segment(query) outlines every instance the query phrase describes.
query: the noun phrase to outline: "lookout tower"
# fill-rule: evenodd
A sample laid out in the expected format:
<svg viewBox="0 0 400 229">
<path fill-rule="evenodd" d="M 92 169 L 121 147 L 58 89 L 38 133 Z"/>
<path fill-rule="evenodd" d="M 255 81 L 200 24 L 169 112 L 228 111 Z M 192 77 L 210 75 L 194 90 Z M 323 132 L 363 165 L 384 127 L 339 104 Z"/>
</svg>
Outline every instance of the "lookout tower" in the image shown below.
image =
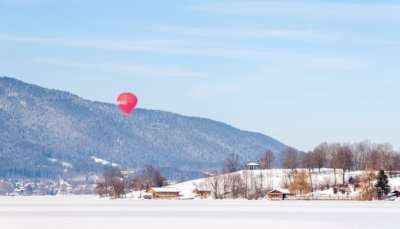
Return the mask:
<svg viewBox="0 0 400 229">
<path fill-rule="evenodd" d="M 259 170 L 260 168 L 260 164 L 256 162 L 250 162 L 249 164 L 248 162 L 246 166 L 247 170 Z"/>
</svg>

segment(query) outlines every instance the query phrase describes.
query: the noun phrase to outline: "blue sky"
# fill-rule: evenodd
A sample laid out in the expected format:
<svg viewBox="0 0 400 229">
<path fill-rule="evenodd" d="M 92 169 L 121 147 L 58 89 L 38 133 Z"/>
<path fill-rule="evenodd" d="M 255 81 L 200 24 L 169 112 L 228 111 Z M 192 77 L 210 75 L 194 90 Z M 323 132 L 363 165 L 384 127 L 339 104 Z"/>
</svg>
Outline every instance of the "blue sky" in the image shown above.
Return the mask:
<svg viewBox="0 0 400 229">
<path fill-rule="evenodd" d="M 139 107 L 164 110 L 188 115 L 206 117 L 226 122 L 240 128 L 265 133 L 302 150 L 310 149 L 322 141 L 338 141 L 349 142 L 367 140 L 392 143 L 396 147 L 400 147 L 399 133 L 400 129 L 400 1 L 284 1 L 219 0 L 153 1 L 112 1 L 0 0 L 0 75 L 6 75 L 47 87 L 67 90 L 88 99 L 113 102 L 119 92 L 128 90 L 139 94 Z"/>
</svg>

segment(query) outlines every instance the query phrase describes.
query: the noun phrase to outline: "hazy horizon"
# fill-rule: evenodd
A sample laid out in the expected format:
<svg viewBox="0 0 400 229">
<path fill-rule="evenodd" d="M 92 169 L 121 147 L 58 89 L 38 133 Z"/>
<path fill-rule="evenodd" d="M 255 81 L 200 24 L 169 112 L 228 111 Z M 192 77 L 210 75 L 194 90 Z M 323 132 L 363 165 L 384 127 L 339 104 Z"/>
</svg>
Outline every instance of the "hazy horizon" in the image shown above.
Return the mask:
<svg viewBox="0 0 400 229">
<path fill-rule="evenodd" d="M 400 80 L 399 76 L 400 31 L 396 29 L 400 21 L 400 3 L 395 1 L 303 1 L 193 1 L 122 1 L 118 4 L 106 1 L 84 2 L 74 0 L 66 2 L 55 2 L 48 0 L 0 0 L 0 20 L 5 21 L 0 26 L 0 75 L 11 77 L 40 86 L 68 91 L 86 99 L 114 103 L 119 92 L 132 91 L 139 96 L 139 107 L 213 119 L 227 123 L 241 129 L 263 133 L 302 150 L 307 150 L 324 141 L 333 142 L 351 142 L 367 140 L 392 143 L 396 148 L 400 147 L 400 140 L 397 136 L 400 126 L 397 118 L 400 113 Z"/>
</svg>

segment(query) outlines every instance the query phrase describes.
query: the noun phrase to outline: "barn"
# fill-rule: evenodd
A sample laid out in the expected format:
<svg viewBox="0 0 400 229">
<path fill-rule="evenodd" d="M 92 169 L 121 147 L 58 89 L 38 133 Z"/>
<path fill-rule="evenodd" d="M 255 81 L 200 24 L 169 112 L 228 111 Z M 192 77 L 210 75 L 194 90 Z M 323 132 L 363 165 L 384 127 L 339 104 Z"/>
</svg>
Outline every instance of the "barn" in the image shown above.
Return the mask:
<svg viewBox="0 0 400 229">
<path fill-rule="evenodd" d="M 288 194 L 282 191 L 278 190 L 273 190 L 267 193 L 267 198 L 270 200 L 284 200 L 287 196 Z"/>
<path fill-rule="evenodd" d="M 196 189 L 192 191 L 194 192 L 193 193 L 197 196 L 203 199 L 206 199 L 210 197 L 211 196 L 211 192 L 210 190 Z"/>
<path fill-rule="evenodd" d="M 165 187 L 163 188 L 151 188 L 146 191 L 147 194 L 151 195 L 152 199 L 178 199 L 179 197 L 180 191 L 174 188 L 169 188 Z"/>
</svg>

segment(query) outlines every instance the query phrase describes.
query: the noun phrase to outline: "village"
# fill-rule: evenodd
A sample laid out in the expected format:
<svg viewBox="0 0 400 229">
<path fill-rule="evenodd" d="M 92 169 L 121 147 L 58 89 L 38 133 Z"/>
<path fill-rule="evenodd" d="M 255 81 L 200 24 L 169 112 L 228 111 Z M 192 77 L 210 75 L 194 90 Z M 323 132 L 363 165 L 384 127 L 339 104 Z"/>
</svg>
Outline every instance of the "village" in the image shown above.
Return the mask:
<svg viewBox="0 0 400 229">
<path fill-rule="evenodd" d="M 374 191 L 375 184 L 371 174 L 364 171 L 355 171 L 347 173 L 345 184 L 342 183 L 342 174 L 337 174 L 336 179 L 332 169 L 324 169 L 312 173 L 309 179 L 305 174 L 306 169 L 298 169 L 294 173 L 290 170 L 280 169 L 260 170 L 258 163 L 253 162 L 247 164 L 247 169 L 228 174 L 212 175 L 207 178 L 170 185 L 165 187 L 151 188 L 141 191 L 135 191 L 128 194 L 128 198 L 189 200 L 187 199 L 239 199 L 280 201 L 285 200 L 333 200 L 341 201 L 379 200 L 400 201 L 400 173 L 393 173 L 388 179 L 388 185 L 392 188 L 387 193 L 381 196 Z M 370 174 L 367 179 L 365 174 Z M 338 183 L 335 186 L 335 178 Z M 309 185 L 313 182 L 312 186 Z"/>
<path fill-rule="evenodd" d="M 156 200 L 160 199 L 177 200 L 207 200 L 214 199 L 218 200 L 229 199 L 258 200 L 329 200 L 346 201 L 385 200 L 400 201 L 400 185 L 399 154 L 388 145 L 376 144 L 368 144 L 362 142 L 351 145 L 345 144 L 329 144 L 323 143 L 311 151 L 304 153 L 289 147 L 280 154 L 282 164 L 281 168 L 276 168 L 277 154 L 269 150 L 260 155 L 259 160 L 243 163 L 239 155 L 229 154 L 223 162 L 223 168 L 218 171 L 209 171 L 205 173 L 205 177 L 181 182 L 166 179 L 156 166 L 146 164 L 142 170 L 125 170 L 111 164 L 104 165 L 104 170 L 102 174 L 94 173 L 55 179 L 16 179 L 0 180 L 0 195 L 10 196 L 53 195 L 96 195 L 102 198 L 109 199 Z"/>
<path fill-rule="evenodd" d="M 277 154 L 269 150 L 261 154 L 258 160 L 244 163 L 238 154 L 228 154 L 223 163 L 223 170 L 208 172 L 207 177 L 183 182 L 169 182 L 165 179 L 157 168 L 150 165 L 146 166 L 142 173 L 134 174 L 130 179 L 125 179 L 121 172 L 116 169 L 108 171 L 97 179 L 95 191 L 100 197 L 149 199 L 235 199 L 260 200 L 264 199 L 271 200 L 354 200 L 362 201 L 371 200 L 399 200 L 400 182 L 400 156 L 389 144 L 373 144 L 365 142 L 351 144 L 329 143 L 322 143 L 316 147 L 312 151 L 302 152 L 290 147 Z M 276 162 L 279 155 L 281 167 L 276 168 Z"/>
<path fill-rule="evenodd" d="M 81 176 L 70 178 L 48 179 L 34 179 L 24 178 L 16 179 L 18 178 L 8 179 L 0 179 L 0 196 L 42 196 L 49 195 L 47 196 L 62 195 L 93 195 L 95 186 L 96 176 L 94 175 L 88 175 L 86 176 Z"/>
<path fill-rule="evenodd" d="M 319 170 L 310 171 L 306 169 L 260 169 L 259 163 L 253 162 L 247 163 L 244 169 L 230 173 L 210 173 L 208 177 L 184 182 L 167 184 L 159 174 L 151 175 L 147 180 L 134 178 L 130 184 L 124 181 L 123 176 L 119 178 L 109 178 L 97 180 L 94 191 L 102 198 L 118 199 L 119 198 L 152 200 L 208 200 L 215 199 L 219 200 L 228 199 L 267 200 L 273 201 L 284 200 L 333 200 L 342 201 L 349 200 L 353 201 L 368 200 L 383 200 L 400 201 L 400 173 L 391 171 L 389 177 L 383 172 L 353 171 L 343 174 L 330 169 L 323 168 Z M 386 190 L 381 192 L 378 182 L 383 182 L 386 186 Z M 110 180 L 107 186 L 105 180 Z"/>
<path fill-rule="evenodd" d="M 315 171 L 312 175 L 313 189 L 305 187 L 303 191 L 297 192 L 290 188 L 290 170 L 279 169 L 261 170 L 257 162 L 247 163 L 246 169 L 228 174 L 209 174 L 209 177 L 181 183 L 170 184 L 162 187 L 144 187 L 138 190 L 133 186 L 124 189 L 121 193 L 123 192 L 119 198 L 151 200 L 186 200 L 235 199 L 266 200 L 276 201 L 287 200 L 336 200 L 340 201 L 347 200 L 361 200 L 360 193 L 362 186 L 358 180 L 364 172 L 360 171 L 351 172 L 345 177 L 348 181 L 347 185 L 340 184 L 334 185 L 334 179 L 333 171 L 329 169 L 323 169 L 319 172 Z M 47 195 L 51 196 L 74 195 L 95 195 L 98 177 L 94 175 L 70 179 L 48 180 L 29 180 L 31 179 L 0 181 L 0 195 L 11 196 L 42 196 Z M 400 195 L 400 173 L 392 173 L 388 179 L 391 190 L 382 200 L 397 200 Z M 114 191 L 109 194 L 104 194 L 100 197 L 115 199 Z M 341 174 L 337 174 L 337 182 L 341 179 Z M 114 186 L 110 184 L 109 190 L 114 190 Z M 308 185 L 309 179 L 303 184 Z M 125 180 L 128 176 L 126 172 L 125 176 Z"/>
</svg>

